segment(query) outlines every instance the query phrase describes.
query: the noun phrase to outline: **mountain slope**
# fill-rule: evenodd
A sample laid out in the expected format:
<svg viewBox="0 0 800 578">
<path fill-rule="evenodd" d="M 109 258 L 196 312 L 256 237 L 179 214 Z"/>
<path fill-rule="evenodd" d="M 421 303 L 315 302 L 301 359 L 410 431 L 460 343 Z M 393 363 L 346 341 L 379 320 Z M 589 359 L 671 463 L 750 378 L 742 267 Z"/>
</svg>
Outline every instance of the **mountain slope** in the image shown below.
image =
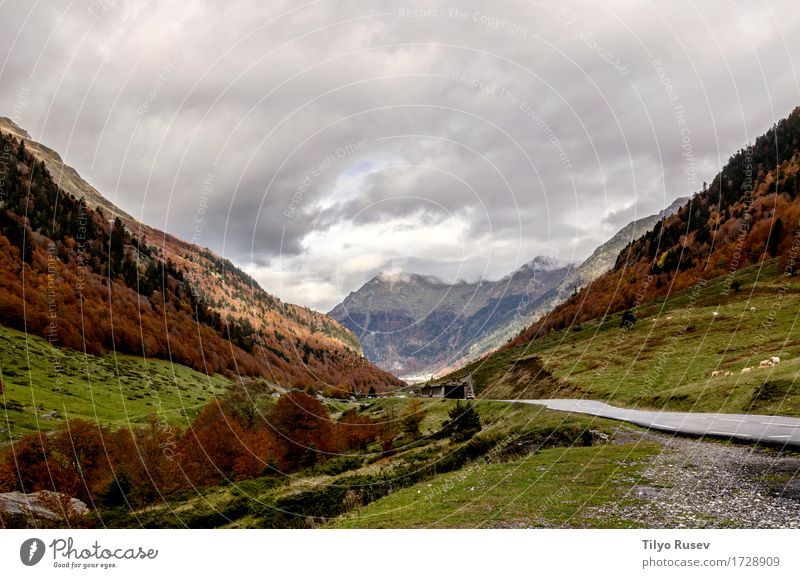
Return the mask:
<svg viewBox="0 0 800 578">
<path fill-rule="evenodd" d="M 330 312 L 331 316 L 358 335 L 368 359 L 382 367 L 400 374 L 437 370 L 468 354 L 471 346 L 485 334 L 504 324 L 509 324 L 525 312 L 525 302 L 536 299 L 563 279 L 570 267 L 546 257 L 538 257 L 513 273 L 497 281 L 465 282 L 449 285 L 434 278 L 417 275 L 379 275 L 348 296 Z"/>
<path fill-rule="evenodd" d="M 346 392 L 401 385 L 398 380 L 363 360 L 356 336 L 325 315 L 279 301 L 261 289 L 256 282 L 224 258 L 142 224 L 117 209 L 61 161 L 56 153 L 30 140 L 23 130 L 4 119 L 0 124 L 0 172 L 2 179 L 0 214 L 0 324 L 43 336 L 55 344 L 98 354 L 108 350 L 173 360 L 209 374 L 220 372 L 230 376 L 257 376 L 288 386 L 313 384 Z"/>
<path fill-rule="evenodd" d="M 557 285 L 537 295 L 532 295 L 514 318 L 497 324 L 493 330 L 485 333 L 474 341 L 470 346 L 466 356 L 454 362 L 452 367 L 456 368 L 500 347 L 532 323 L 544 315 L 577 291 L 593 281 L 613 267 L 618 254 L 628 243 L 639 238 L 652 229 L 659 220 L 674 213 L 689 200 L 688 196 L 677 199 L 661 212 L 631 222 L 619 231 L 610 239 L 601 245 L 581 264 L 567 269 L 563 278 Z"/>
<path fill-rule="evenodd" d="M 800 221 L 797 174 L 800 169 L 800 107 L 749 146 L 733 155 L 707 189 L 698 193 L 676 213 L 659 221 L 651 231 L 629 245 L 618 255 L 614 268 L 522 333 L 514 343 L 522 343 L 551 331 L 629 308 L 676 290 L 684 289 L 718 276 L 728 274 L 728 285 L 732 287 L 736 270 L 779 255 L 790 273 L 795 273 L 796 245 L 792 240 Z"/>
<path fill-rule="evenodd" d="M 673 215 L 662 218 L 651 231 L 626 246 L 619 254 L 613 268 L 525 330 L 509 344 L 454 374 L 474 373 L 477 388 L 490 396 L 516 394 L 549 396 L 560 395 L 620 396 L 623 381 L 631 379 L 635 382 L 624 401 L 651 399 L 670 404 L 695 399 L 678 386 L 688 381 L 687 388 L 710 376 L 710 368 L 736 371 L 782 351 L 797 353 L 797 341 L 791 338 L 792 320 L 783 334 L 776 318 L 794 319 L 800 310 L 795 296 L 800 208 L 797 177 L 800 170 L 800 107 L 749 146 L 733 155 L 707 189 L 698 193 Z M 675 309 L 675 314 L 665 318 L 671 322 L 668 332 L 659 331 L 658 312 Z M 640 346 L 628 342 L 631 331 L 642 331 L 653 341 Z M 740 381 L 737 375 L 735 384 L 722 380 L 723 389 L 714 388 L 718 401 Z M 760 388 L 769 386 L 761 379 L 747 386 L 758 388 L 748 394 L 754 401 L 760 397 Z M 725 340 L 711 341 L 705 325 L 712 324 Z M 573 341 L 575 332 L 586 340 L 576 348 L 562 348 L 562 344 Z M 734 316 L 729 327 L 719 323 L 726 319 L 726 306 Z M 705 391 L 710 385 L 701 382 L 690 394 Z M 538 391 L 539 378 L 548 378 L 546 390 Z M 653 323 L 652 329 L 641 327 L 644 316 Z M 550 359 L 563 369 L 552 373 Z M 629 310 L 627 325 L 618 313 Z M 684 342 L 688 344 L 684 354 L 676 345 Z M 635 363 L 645 373 L 631 371 Z M 785 386 L 772 384 L 769 391 Z M 663 387 L 667 394 L 655 394 Z"/>
</svg>

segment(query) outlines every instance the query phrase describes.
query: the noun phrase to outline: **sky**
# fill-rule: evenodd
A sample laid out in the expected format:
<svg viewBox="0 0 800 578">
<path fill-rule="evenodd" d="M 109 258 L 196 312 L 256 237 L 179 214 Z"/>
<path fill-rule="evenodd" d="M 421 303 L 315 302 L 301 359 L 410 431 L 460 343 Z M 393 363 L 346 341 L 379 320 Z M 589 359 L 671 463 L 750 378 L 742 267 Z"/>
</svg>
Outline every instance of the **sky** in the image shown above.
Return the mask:
<svg viewBox="0 0 800 578">
<path fill-rule="evenodd" d="M 800 14 L 793 0 L 716 1 L 492 2 L 390 2 L 377 0 L 184 2 L 125 0 L 6 2 L 0 6 L 0 111 L 57 152 L 110 200 L 140 220 L 227 256 L 279 298 L 326 312 L 378 272 L 421 273 L 449 281 L 499 278 L 539 255 L 579 262 L 631 220 L 657 212 L 676 198 L 698 191 L 734 153 L 800 104 L 800 84 L 792 55 L 800 55 Z"/>
</svg>

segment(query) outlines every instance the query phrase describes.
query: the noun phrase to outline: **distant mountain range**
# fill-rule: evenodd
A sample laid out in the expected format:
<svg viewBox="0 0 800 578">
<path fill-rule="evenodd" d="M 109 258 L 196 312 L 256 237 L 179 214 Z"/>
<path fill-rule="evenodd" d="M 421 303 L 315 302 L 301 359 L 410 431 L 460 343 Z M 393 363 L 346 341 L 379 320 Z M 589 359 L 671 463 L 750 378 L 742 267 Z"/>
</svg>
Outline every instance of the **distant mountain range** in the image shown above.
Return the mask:
<svg viewBox="0 0 800 578">
<path fill-rule="evenodd" d="M 663 216 L 673 213 L 689 199 L 681 197 L 660 213 L 631 222 L 600 247 L 585 261 L 578 266 L 541 255 L 500 280 L 447 284 L 434 277 L 411 274 L 379 274 L 331 310 L 328 314 L 357 335 L 367 358 L 380 367 L 410 379 L 453 369 L 498 347 L 515 336 L 537 318 L 612 267 L 621 249 L 650 230 Z"/>
<path fill-rule="evenodd" d="M 47 337 L 53 344 L 98 354 L 108 350 L 173 360 L 203 372 L 224 374 L 232 378 L 260 377 L 285 386 L 305 386 L 349 392 L 402 386 L 399 380 L 364 360 L 357 336 L 330 318 L 307 308 L 285 303 L 264 291 L 250 276 L 213 252 L 147 226 L 115 206 L 50 149 L 32 140 L 27 132 L 7 118 L 0 118 L 0 163 L 3 177 L 0 223 L 0 324 Z"/>
</svg>

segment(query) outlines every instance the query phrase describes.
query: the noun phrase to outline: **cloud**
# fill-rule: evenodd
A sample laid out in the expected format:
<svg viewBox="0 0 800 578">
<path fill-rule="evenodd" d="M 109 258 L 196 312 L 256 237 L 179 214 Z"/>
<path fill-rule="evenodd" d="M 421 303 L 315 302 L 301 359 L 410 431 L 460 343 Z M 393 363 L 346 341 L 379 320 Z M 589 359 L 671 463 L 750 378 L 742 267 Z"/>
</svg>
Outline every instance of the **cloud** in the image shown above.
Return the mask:
<svg viewBox="0 0 800 578">
<path fill-rule="evenodd" d="M 621 2 L 509 2 L 496 6 L 481 2 L 395 2 L 372 0 L 296 3 L 241 0 L 230 3 L 101 0 L 65 5 L 53 1 L 5 6 L 0 35 L 5 61 L 0 69 L 0 114 L 11 115 L 36 138 L 54 148 L 122 209 L 189 240 L 201 202 L 209 203 L 197 241 L 230 258 L 254 274 L 266 289 L 288 300 L 326 309 L 384 267 L 455 279 L 498 278 L 542 252 L 579 260 L 628 221 L 658 211 L 677 197 L 698 190 L 734 152 L 800 103 L 800 88 L 791 55 L 800 53 L 800 16 L 789 1 L 725 4 L 704 0 L 688 6 Z M 213 180 L 213 194 L 203 199 L 204 181 Z"/>
</svg>

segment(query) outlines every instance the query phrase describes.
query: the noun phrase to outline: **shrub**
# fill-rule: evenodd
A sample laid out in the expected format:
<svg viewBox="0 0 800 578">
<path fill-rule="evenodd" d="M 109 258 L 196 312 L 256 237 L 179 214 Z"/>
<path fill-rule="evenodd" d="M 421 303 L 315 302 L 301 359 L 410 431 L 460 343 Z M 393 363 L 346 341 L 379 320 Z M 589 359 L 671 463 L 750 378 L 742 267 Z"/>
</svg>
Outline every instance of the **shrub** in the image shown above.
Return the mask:
<svg viewBox="0 0 800 578">
<path fill-rule="evenodd" d="M 420 427 L 427 414 L 422 403 L 418 399 L 412 400 L 402 418 L 402 428 L 404 433 L 413 439 L 417 439 L 420 435 Z"/>
<path fill-rule="evenodd" d="M 482 427 L 480 417 L 478 413 L 470 402 L 463 406 L 461 401 L 457 401 L 456 405 L 448 411 L 448 415 L 450 419 L 444 422 L 440 431 L 440 437 L 450 437 L 453 442 L 460 442 L 468 440 L 481 431 Z"/>
<path fill-rule="evenodd" d="M 360 468 L 362 465 L 362 461 L 360 458 L 353 456 L 343 456 L 341 457 L 333 458 L 319 466 L 318 469 L 323 474 L 334 476 L 352 470 Z"/>
</svg>

